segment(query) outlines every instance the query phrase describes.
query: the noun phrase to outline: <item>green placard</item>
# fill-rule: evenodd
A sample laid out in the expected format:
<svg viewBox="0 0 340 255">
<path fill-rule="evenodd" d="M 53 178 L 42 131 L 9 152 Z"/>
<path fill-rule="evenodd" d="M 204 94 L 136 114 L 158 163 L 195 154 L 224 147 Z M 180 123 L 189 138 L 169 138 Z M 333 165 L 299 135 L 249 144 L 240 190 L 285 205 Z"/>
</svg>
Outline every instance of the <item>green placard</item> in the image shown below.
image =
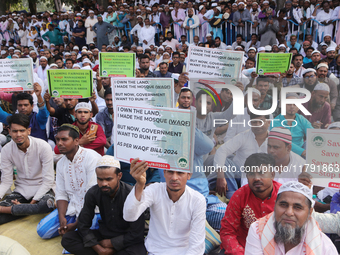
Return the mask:
<svg viewBox="0 0 340 255">
<path fill-rule="evenodd" d="M 92 76 L 93 76 L 92 70 L 69 69 L 47 69 L 49 88 L 49 92 L 52 97 L 63 98 L 88 98 L 92 96 L 93 80 Z"/>
<path fill-rule="evenodd" d="M 256 68 L 256 73 L 260 75 L 271 75 L 280 74 L 285 72 L 289 69 L 291 61 L 292 55 L 292 53 L 258 53 L 257 55 Z"/>
<path fill-rule="evenodd" d="M 100 76 L 103 77 L 135 77 L 135 62 L 136 58 L 135 53 L 131 53 L 111 52 L 100 52 L 99 55 L 99 68 Z"/>
</svg>

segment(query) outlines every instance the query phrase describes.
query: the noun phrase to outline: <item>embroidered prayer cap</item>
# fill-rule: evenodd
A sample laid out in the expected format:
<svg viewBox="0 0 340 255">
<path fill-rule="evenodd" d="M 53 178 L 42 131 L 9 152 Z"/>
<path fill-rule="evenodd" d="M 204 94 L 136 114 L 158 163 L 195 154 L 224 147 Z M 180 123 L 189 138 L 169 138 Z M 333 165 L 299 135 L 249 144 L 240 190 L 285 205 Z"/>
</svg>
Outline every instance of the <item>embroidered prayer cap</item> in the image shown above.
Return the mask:
<svg viewBox="0 0 340 255">
<path fill-rule="evenodd" d="M 69 123 L 65 123 L 60 126 L 61 127 L 67 127 L 71 128 L 77 132 L 79 135 L 80 132 L 78 127 Z"/>
<path fill-rule="evenodd" d="M 282 127 L 275 127 L 269 132 L 268 139 L 276 139 L 284 142 L 290 144 L 292 143 L 292 136 L 290 130 L 286 128 Z"/>
<path fill-rule="evenodd" d="M 92 107 L 91 103 L 81 102 L 77 104 L 75 108 L 75 112 L 76 111 L 80 109 L 89 109 L 87 110 L 92 111 Z"/>
<path fill-rule="evenodd" d="M 52 63 L 49 67 L 49 69 L 53 69 L 51 68 L 54 67 L 58 68 L 58 66 L 54 63 Z"/>
<path fill-rule="evenodd" d="M 36 53 L 36 51 L 32 50 L 29 52 L 29 54 Z"/>
<path fill-rule="evenodd" d="M 299 193 L 305 196 L 311 203 L 313 208 L 315 203 L 315 202 L 313 199 L 313 197 L 312 190 L 303 184 L 299 182 L 295 181 L 291 181 L 285 183 L 280 187 L 277 195 L 281 194 L 281 193 L 289 191 Z"/>
<path fill-rule="evenodd" d="M 323 38 L 325 38 L 327 36 L 332 37 L 331 34 L 325 34 Z"/>
<path fill-rule="evenodd" d="M 316 73 L 316 70 L 313 68 L 308 68 L 302 71 L 302 76 L 303 76 L 307 73 L 312 72 Z"/>
<path fill-rule="evenodd" d="M 39 60 L 44 59 L 47 61 L 49 60 L 44 56 L 43 56 L 39 58 L 41 59 Z"/>
<path fill-rule="evenodd" d="M 334 122 L 330 124 L 327 128 L 327 129 L 340 128 L 340 122 Z"/>
<path fill-rule="evenodd" d="M 211 7 L 217 7 L 217 3 L 213 3 L 212 2 Z"/>
<path fill-rule="evenodd" d="M 240 2 L 239 1 L 238 6 L 242 4 L 245 5 L 245 3 L 244 2 Z"/>
<path fill-rule="evenodd" d="M 232 50 L 232 46 L 231 45 L 227 45 L 226 48 L 226 50 Z"/>
<path fill-rule="evenodd" d="M 322 67 L 326 67 L 328 70 L 328 67 L 329 69 L 328 64 L 324 63 L 320 63 L 317 67 L 317 69 L 321 68 Z"/>
<path fill-rule="evenodd" d="M 281 48 L 285 48 L 287 47 L 283 44 L 281 44 L 277 47 Z"/>
<path fill-rule="evenodd" d="M 79 50 L 79 47 L 78 46 L 74 46 L 73 49 L 74 50 Z"/>
<path fill-rule="evenodd" d="M 264 1 L 263 4 L 269 4 L 269 1 Z"/>
<path fill-rule="evenodd" d="M 1 50 L 1 55 L 5 55 L 6 53 L 6 51 L 5 50 Z"/>
<path fill-rule="evenodd" d="M 265 51 L 265 47 L 259 47 L 258 49 L 259 53 L 261 51 Z"/>
<path fill-rule="evenodd" d="M 318 90 L 330 92 L 330 89 L 328 85 L 324 83 L 319 83 L 314 87 L 314 91 Z"/>
<path fill-rule="evenodd" d="M 114 156 L 108 155 L 104 155 L 99 159 L 97 163 L 96 168 L 99 167 L 113 167 L 121 169 L 120 162 L 113 157 Z"/>
<path fill-rule="evenodd" d="M 221 12 L 221 7 L 219 6 L 215 8 L 220 11 L 218 12 Z"/>
<path fill-rule="evenodd" d="M 204 7 L 204 5 L 200 5 L 199 7 L 199 11 L 201 11 Z"/>
<path fill-rule="evenodd" d="M 73 64 L 72 69 L 77 69 L 74 67 L 78 67 L 80 69 L 81 68 L 79 64 Z"/>
<path fill-rule="evenodd" d="M 72 53 L 67 52 L 63 55 L 68 56 L 72 55 L 70 54 Z"/>
</svg>

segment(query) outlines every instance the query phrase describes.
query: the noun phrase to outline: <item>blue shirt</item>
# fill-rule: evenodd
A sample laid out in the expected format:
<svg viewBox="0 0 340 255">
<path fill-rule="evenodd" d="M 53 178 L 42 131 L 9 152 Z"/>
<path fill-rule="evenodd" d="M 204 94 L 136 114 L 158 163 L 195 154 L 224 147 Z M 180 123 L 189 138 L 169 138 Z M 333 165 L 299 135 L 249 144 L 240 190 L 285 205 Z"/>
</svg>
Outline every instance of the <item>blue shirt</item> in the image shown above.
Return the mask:
<svg viewBox="0 0 340 255">
<path fill-rule="evenodd" d="M 29 116 L 30 120 L 30 124 L 29 126 L 31 129 L 31 136 L 38 138 L 40 138 L 46 141 L 47 141 L 48 138 L 46 132 L 46 125 L 48 120 L 49 114 L 49 113 L 45 105 L 44 106 L 39 108 L 39 112 L 38 113 L 32 112 Z M 8 125 L 7 121 L 7 117 L 13 115 L 6 112 L 0 107 L 0 122 L 4 123 L 4 124 Z"/>
<path fill-rule="evenodd" d="M 302 147 L 304 143 L 304 138 L 307 134 L 307 129 L 310 128 L 314 129 L 313 128 L 311 124 L 306 118 L 299 114 L 295 114 L 295 121 L 297 122 L 297 126 L 287 128 L 290 130 L 292 137 L 292 151 L 297 154 L 301 156 L 301 155 L 305 149 Z M 283 127 L 288 126 L 285 117 L 281 114 L 274 119 L 279 119 L 279 121 L 273 121 L 273 123 L 270 128 L 271 129 L 274 127 L 282 127 L 281 123 L 283 121 L 284 126 Z"/>
<path fill-rule="evenodd" d="M 290 40 L 289 42 L 288 40 L 287 45 L 290 49 L 292 48 L 296 48 L 298 52 L 300 51 L 301 47 L 301 46 L 297 41 L 294 45 L 294 47 L 292 46 Z"/>
<path fill-rule="evenodd" d="M 108 108 L 106 107 L 96 115 L 96 123 L 100 125 L 102 127 L 107 139 L 109 139 L 111 136 L 112 135 L 113 123 L 112 117 L 108 110 Z"/>
</svg>

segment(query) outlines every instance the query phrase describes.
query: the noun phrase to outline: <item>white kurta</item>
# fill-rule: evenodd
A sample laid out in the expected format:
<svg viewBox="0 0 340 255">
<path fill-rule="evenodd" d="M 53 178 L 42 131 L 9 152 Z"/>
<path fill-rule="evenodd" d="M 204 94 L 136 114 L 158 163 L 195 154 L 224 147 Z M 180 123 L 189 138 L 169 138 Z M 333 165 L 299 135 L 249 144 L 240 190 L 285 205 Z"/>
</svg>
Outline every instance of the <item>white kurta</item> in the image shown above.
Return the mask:
<svg viewBox="0 0 340 255">
<path fill-rule="evenodd" d="M 319 39 L 321 41 L 323 40 L 323 36 L 327 34 L 333 35 L 333 24 L 329 24 L 331 25 L 323 26 L 318 25 L 318 29 Z M 316 20 L 321 23 L 322 22 L 331 20 L 331 15 L 332 17 L 333 10 L 330 9 L 328 13 L 327 13 L 324 11 L 323 10 L 319 12 L 316 16 Z"/>
<path fill-rule="evenodd" d="M 93 42 L 93 39 L 96 35 L 97 34 L 93 31 L 91 31 L 90 26 L 94 26 L 98 21 L 96 18 L 90 19 L 92 18 L 88 17 L 85 22 L 85 27 L 87 28 L 86 39 L 86 43 L 89 44 L 91 42 Z"/>
<path fill-rule="evenodd" d="M 189 31 L 190 39 L 187 34 L 188 32 L 188 30 L 185 30 L 189 43 L 192 43 L 193 41 L 193 37 L 195 36 L 199 36 L 199 29 L 200 21 L 198 16 L 197 15 L 193 15 L 192 18 L 194 21 L 194 22 L 187 16 L 184 21 L 183 23 L 183 27 L 187 26 L 189 24 L 189 28 L 190 27 Z M 189 22 L 188 24 L 188 20 Z"/>
<path fill-rule="evenodd" d="M 71 216 L 75 215 L 78 216 L 82 208 L 84 203 L 84 199 L 85 195 L 89 188 L 97 184 L 95 170 L 97 162 L 102 156 L 92 149 L 87 149 L 80 146 L 78 150 L 74 157 L 72 163 L 65 155 L 58 161 L 56 171 L 56 201 L 61 200 L 69 201 L 69 202 L 66 214 Z"/>
<path fill-rule="evenodd" d="M 140 32 L 141 40 L 143 43 L 143 48 L 144 50 L 150 46 L 151 44 L 155 45 L 154 39 L 155 37 L 155 31 L 154 27 L 150 26 L 148 28 L 144 26 L 141 30 Z M 147 44 L 144 43 L 144 40 L 148 41 L 147 42 Z"/>
</svg>

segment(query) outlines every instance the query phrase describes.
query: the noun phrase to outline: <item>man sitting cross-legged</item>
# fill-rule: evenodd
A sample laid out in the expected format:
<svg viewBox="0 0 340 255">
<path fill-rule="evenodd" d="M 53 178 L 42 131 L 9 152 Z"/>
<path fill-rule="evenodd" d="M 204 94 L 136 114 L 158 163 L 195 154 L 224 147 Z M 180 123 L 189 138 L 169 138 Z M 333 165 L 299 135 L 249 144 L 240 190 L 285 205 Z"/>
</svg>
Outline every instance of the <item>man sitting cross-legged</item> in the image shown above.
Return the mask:
<svg viewBox="0 0 340 255">
<path fill-rule="evenodd" d="M 88 190 L 85 196 L 85 200 L 83 208 L 78 218 L 78 230 L 68 232 L 63 236 L 62 245 L 68 251 L 76 255 L 93 255 L 97 254 L 116 255 L 142 255 L 146 254 L 145 248 L 143 243 L 144 225 L 144 216 L 137 217 L 136 221 L 132 222 L 128 222 L 123 219 L 123 208 L 126 198 L 133 187 L 120 181 L 122 176 L 120 168 L 120 163 L 111 156 L 105 154 L 98 162 L 96 168 L 97 184 Z M 99 223 L 99 230 L 90 230 L 95 212 L 96 205 L 99 207 L 100 213 L 102 219 Z"/>
<path fill-rule="evenodd" d="M 58 161 L 56 171 L 56 193 L 57 209 L 40 221 L 37 227 L 37 231 L 39 236 L 45 239 L 51 238 L 67 232 L 76 229 L 77 225 L 77 218 L 83 206 L 85 194 L 90 188 L 96 184 L 96 178 L 95 169 L 97 161 L 101 158 L 100 154 L 91 149 L 87 149 L 79 146 L 79 128 L 71 124 L 63 124 L 58 130 L 58 132 L 55 138 L 59 150 L 64 156 Z M 99 214 L 94 219 L 94 228 L 97 224 L 97 217 Z"/>
<path fill-rule="evenodd" d="M 52 189 L 54 182 L 53 157 L 51 148 L 48 143 L 41 139 L 30 136 L 31 131 L 29 115 L 24 114 L 13 114 L 6 119 L 9 125 L 12 141 L 7 144 L 2 148 L 1 155 L 1 172 L 0 199 L 5 198 L 0 203 L 0 225 L 17 219 L 21 216 L 46 213 L 51 212 L 54 208 L 54 193 Z M 14 183 L 15 187 L 14 191 L 10 194 L 4 197 L 4 195 L 9 190 L 13 183 L 13 168 L 15 165 L 17 172 L 16 179 Z"/>
</svg>

